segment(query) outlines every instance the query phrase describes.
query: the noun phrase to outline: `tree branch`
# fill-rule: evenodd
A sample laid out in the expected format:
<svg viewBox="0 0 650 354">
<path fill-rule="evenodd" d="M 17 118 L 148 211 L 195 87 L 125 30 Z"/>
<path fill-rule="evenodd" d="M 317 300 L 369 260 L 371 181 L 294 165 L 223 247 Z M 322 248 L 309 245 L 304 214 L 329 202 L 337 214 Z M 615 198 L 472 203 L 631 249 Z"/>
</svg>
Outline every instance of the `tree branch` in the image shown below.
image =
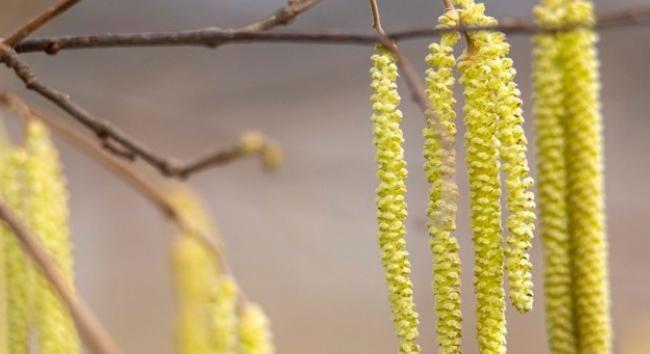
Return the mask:
<svg viewBox="0 0 650 354">
<path fill-rule="evenodd" d="M 39 243 L 39 237 L 30 231 L 0 196 L 0 217 L 13 232 L 24 250 L 39 268 L 70 313 L 79 332 L 93 352 L 104 354 L 117 354 L 121 353 L 108 334 L 89 309 L 67 284 L 60 273 L 53 258 L 45 248 Z"/>
<path fill-rule="evenodd" d="M 240 31 L 245 32 L 262 32 L 278 26 L 284 26 L 290 24 L 297 16 L 318 4 L 321 0 L 289 0 L 287 6 L 277 11 L 272 15 L 255 23 L 239 28 Z"/>
<path fill-rule="evenodd" d="M 130 160 L 140 158 L 155 168 L 166 177 L 184 178 L 208 168 L 229 163 L 241 157 L 256 153 L 265 157 L 268 149 L 256 149 L 249 151 L 243 150 L 239 141 L 235 146 L 217 150 L 201 159 L 187 164 L 182 164 L 169 157 L 158 155 L 147 146 L 133 138 L 126 133 L 106 122 L 97 118 L 72 101 L 69 95 L 45 85 L 37 78 L 29 66 L 20 59 L 13 49 L 0 44 L 0 60 L 10 67 L 25 84 L 27 88 L 38 93 L 62 109 L 94 133 L 102 143 L 105 150 L 116 156 Z M 263 146 L 271 148 L 276 145 L 265 140 Z"/>
<path fill-rule="evenodd" d="M 60 0 L 59 2 L 53 5 L 40 14 L 30 20 L 5 39 L 3 43 L 11 47 L 31 34 L 40 28 L 55 17 L 64 12 L 82 0 Z"/>
<path fill-rule="evenodd" d="M 125 47 L 193 46 L 213 48 L 226 44 L 258 42 L 306 43 L 335 44 L 371 45 L 379 40 L 378 34 L 329 32 L 252 32 L 248 30 L 225 30 L 212 27 L 189 31 L 107 34 L 30 39 L 22 41 L 15 46 L 18 53 L 37 52 L 45 52 L 56 55 L 60 50 L 79 49 Z M 461 26 L 450 28 L 417 28 L 387 33 L 388 37 L 396 41 L 411 40 L 436 36 L 448 31 L 467 31 L 494 30 L 513 35 L 529 35 L 541 32 L 555 32 L 587 27 L 583 25 L 559 26 L 540 26 L 527 19 L 505 18 L 500 20 L 500 24 L 495 26 Z M 632 26 L 643 26 L 650 25 L 650 6 L 636 8 L 602 14 L 594 28 L 600 30 Z"/>
</svg>

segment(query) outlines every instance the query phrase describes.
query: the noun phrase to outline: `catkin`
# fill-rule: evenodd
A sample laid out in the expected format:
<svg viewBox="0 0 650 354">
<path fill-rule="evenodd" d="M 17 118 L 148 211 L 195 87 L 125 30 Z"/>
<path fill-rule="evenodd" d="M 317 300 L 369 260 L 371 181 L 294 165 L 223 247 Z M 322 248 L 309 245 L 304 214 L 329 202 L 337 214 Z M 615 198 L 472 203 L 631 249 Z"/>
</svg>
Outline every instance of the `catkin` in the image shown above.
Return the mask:
<svg viewBox="0 0 650 354">
<path fill-rule="evenodd" d="M 239 327 L 240 349 L 240 354 L 272 354 L 275 352 L 270 332 L 268 320 L 260 307 L 254 304 L 248 303 L 242 308 Z"/>
<path fill-rule="evenodd" d="M 237 315 L 238 295 L 236 282 L 231 278 L 223 275 L 219 277 L 212 302 L 212 322 L 210 331 L 212 338 L 211 353 L 218 354 L 235 354 L 237 349 L 237 325 L 238 327 Z"/>
<path fill-rule="evenodd" d="M 460 280 L 461 267 L 458 242 L 453 235 L 456 228 L 458 189 L 454 181 L 456 164 L 454 147 L 456 134 L 455 114 L 455 99 L 453 94 L 455 58 L 453 51 L 461 35 L 456 32 L 446 32 L 441 36 L 440 43 L 434 43 L 429 46 L 430 52 L 426 59 L 428 67 L 426 80 L 429 105 L 433 111 L 428 114 L 426 126 L 423 131 L 425 139 L 424 152 L 426 177 L 430 186 L 427 224 L 434 263 L 433 268 L 433 291 L 435 299 L 436 329 L 439 352 L 446 354 L 460 353 L 462 321 L 461 311 Z M 439 28 L 458 25 L 458 12 L 449 11 L 439 18 Z M 452 149 L 446 152 L 442 146 L 443 140 Z M 438 119 L 440 123 L 437 127 L 431 119 Z M 443 128 L 444 132 L 436 131 Z"/>
<path fill-rule="evenodd" d="M 549 346 L 553 354 L 578 354 L 577 347 L 572 288 L 571 254 L 568 224 L 566 166 L 565 149 L 566 145 L 563 124 L 565 113 L 561 65 L 559 58 L 558 34 L 545 33 L 534 36 L 533 63 L 533 74 L 534 94 L 533 107 L 537 137 L 538 187 L 541 221 L 541 233 L 545 265 L 544 272 L 545 312 Z M 561 0 L 545 0 L 534 9 L 537 24 L 547 26 L 561 26 Z"/>
<path fill-rule="evenodd" d="M 6 293 L 7 329 L 8 353 L 25 354 L 29 352 L 29 337 L 31 317 L 33 270 L 20 245 L 10 230 L 3 225 L 0 229 L 3 242 Z M 23 181 L 27 159 L 27 155 L 23 149 L 16 149 L 2 154 L 2 164 L 0 186 L 0 190 L 6 202 L 22 215 L 24 210 L 23 206 L 25 193 Z"/>
<path fill-rule="evenodd" d="M 396 81 L 398 74 L 394 56 L 381 45 L 377 45 L 375 49 L 376 53 L 372 56 L 371 83 L 372 94 L 371 98 L 373 113 L 371 118 L 373 125 L 373 132 L 379 183 L 376 200 L 377 205 L 378 233 L 382 261 L 384 268 L 392 314 L 400 344 L 400 354 L 420 353 L 420 349 L 417 343 L 418 329 L 418 316 L 415 310 L 410 265 L 406 248 L 405 235 L 406 203 L 405 198 L 406 188 L 405 183 L 407 172 L 402 148 L 403 134 L 400 125 L 402 114 L 399 110 L 400 97 L 397 91 Z"/>
<path fill-rule="evenodd" d="M 470 198 L 473 239 L 475 251 L 475 270 L 474 282 L 477 304 L 477 325 L 479 348 L 481 354 L 506 353 L 506 344 L 505 296 L 503 286 L 504 264 L 504 253 L 502 245 L 501 208 L 500 200 L 501 194 L 500 180 L 499 143 L 497 134 L 498 115 L 495 98 L 495 89 L 500 83 L 497 76 L 490 69 L 490 63 L 498 57 L 491 45 L 496 34 L 484 31 L 478 31 L 469 34 L 468 48 L 459 61 L 458 67 L 461 74 L 460 81 L 464 89 L 465 104 L 464 108 L 466 132 L 465 140 L 470 187 Z M 466 25 L 494 25 L 497 21 L 484 15 L 484 5 L 465 1 L 465 7 L 460 11 L 462 23 Z"/>
<path fill-rule="evenodd" d="M 47 129 L 40 121 L 33 119 L 27 123 L 26 147 L 28 154 L 26 169 L 28 195 L 26 205 L 26 217 L 33 231 L 40 236 L 40 240 L 56 261 L 59 270 L 70 287 L 74 285 L 73 263 L 68 222 L 67 193 L 56 148 L 51 143 Z M 38 340 L 40 352 L 45 354 L 72 353 L 80 353 L 80 342 L 73 322 L 67 310 L 45 278 L 38 276 L 36 295 Z"/>
<path fill-rule="evenodd" d="M 600 354 L 611 352 L 611 332 L 609 316 L 609 301 L 607 271 L 607 244 L 605 234 L 603 183 L 602 171 L 603 167 L 598 66 L 595 44 L 597 37 L 592 29 L 578 28 L 560 34 L 560 59 L 563 73 L 564 103 L 566 110 L 565 126 L 566 142 L 568 203 L 573 263 L 574 286 L 573 291 L 579 347 L 579 353 Z M 566 24 L 594 24 L 595 20 L 591 3 L 585 1 L 578 0 L 565 3 L 566 11 L 564 20 Z"/>
</svg>

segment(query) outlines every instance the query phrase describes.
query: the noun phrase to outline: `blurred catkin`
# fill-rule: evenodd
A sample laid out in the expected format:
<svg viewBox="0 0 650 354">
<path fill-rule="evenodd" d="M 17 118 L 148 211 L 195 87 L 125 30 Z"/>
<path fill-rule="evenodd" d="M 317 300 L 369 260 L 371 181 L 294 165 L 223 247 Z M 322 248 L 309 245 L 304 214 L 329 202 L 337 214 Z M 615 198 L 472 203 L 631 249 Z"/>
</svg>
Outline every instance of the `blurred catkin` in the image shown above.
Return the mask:
<svg viewBox="0 0 650 354">
<path fill-rule="evenodd" d="M 609 295 L 607 273 L 607 245 L 605 233 L 603 182 L 603 167 L 598 62 L 595 44 L 597 39 L 594 30 L 585 28 L 578 28 L 559 34 L 560 58 L 563 73 L 564 103 L 566 110 L 565 124 L 569 223 L 573 260 L 573 292 L 578 338 L 579 353 L 600 354 L 611 352 L 611 326 L 609 316 Z M 591 24 L 595 22 L 592 4 L 584 0 L 566 1 L 565 7 L 564 24 Z"/>
<path fill-rule="evenodd" d="M 470 199 L 473 239 L 475 254 L 474 284 L 477 304 L 477 325 L 479 348 L 480 354 L 505 353 L 506 343 L 505 296 L 503 286 L 504 264 L 504 253 L 502 245 L 500 168 L 499 157 L 499 141 L 497 135 L 498 113 L 495 98 L 495 87 L 501 84 L 498 73 L 491 72 L 490 64 L 499 57 L 492 45 L 497 34 L 484 31 L 469 33 L 468 48 L 459 59 L 458 67 L 461 74 L 460 82 L 464 88 L 466 133 L 465 140 L 470 187 Z M 484 5 L 463 0 L 464 6 L 460 11 L 461 22 L 465 25 L 494 25 L 497 21 L 484 15 Z"/>
<path fill-rule="evenodd" d="M 403 150 L 403 135 L 400 125 L 402 114 L 398 108 L 400 101 L 396 82 L 398 75 L 397 67 L 394 56 L 382 46 L 378 44 L 372 57 L 372 67 L 370 71 L 372 80 L 371 86 L 372 92 L 371 100 L 373 112 L 371 117 L 373 128 L 374 144 L 376 151 L 377 173 L 379 184 L 376 193 L 378 228 L 378 235 L 392 315 L 400 343 L 400 354 L 420 353 L 420 349 L 417 343 L 418 331 L 418 316 L 415 310 L 410 266 L 405 238 L 405 221 L 407 214 L 405 197 L 406 189 L 405 182 L 407 173 Z"/>
<path fill-rule="evenodd" d="M 461 267 L 458 242 L 455 237 L 458 191 L 455 179 L 456 156 L 454 151 L 456 132 L 455 98 L 453 94 L 454 78 L 454 68 L 457 62 L 453 52 L 460 37 L 458 32 L 447 32 L 442 35 L 439 43 L 432 43 L 429 47 L 429 54 L 426 59 L 428 67 L 426 80 L 427 88 L 426 92 L 430 108 L 423 134 L 425 138 L 424 152 L 426 177 L 430 186 L 427 224 L 433 258 L 433 291 L 435 299 L 436 329 L 439 352 L 445 354 L 460 353 L 462 320 L 461 311 L 460 279 Z M 458 12 L 449 11 L 439 18 L 439 27 L 452 27 L 458 25 Z M 451 151 L 444 150 L 441 143 L 443 139 Z M 438 119 L 441 124 L 435 125 L 432 119 Z M 440 127 L 444 132 L 437 131 Z"/>
<path fill-rule="evenodd" d="M 213 299 L 211 328 L 212 344 L 211 353 L 220 354 L 236 354 L 238 337 L 237 335 L 238 327 L 237 315 L 238 297 L 237 286 L 234 280 L 228 276 L 222 275 L 218 280 Z"/>
<path fill-rule="evenodd" d="M 33 269 L 15 237 L 6 227 L 2 226 L 0 230 L 2 237 L 5 273 L 6 300 L 8 353 L 24 354 L 29 353 L 29 338 L 32 310 Z M 3 151 L 1 157 L 2 163 L 0 185 L 0 189 L 3 197 L 9 205 L 13 207 L 20 215 L 24 215 L 24 204 L 25 188 L 24 183 L 27 160 L 27 153 L 21 149 L 13 149 L 7 152 Z"/>
<path fill-rule="evenodd" d="M 26 201 L 26 217 L 32 230 L 39 236 L 42 243 L 54 258 L 62 275 L 70 287 L 74 288 L 73 261 L 68 220 L 67 192 L 57 151 L 50 140 L 47 128 L 38 120 L 32 119 L 27 123 L 26 146 L 28 154 L 26 165 L 26 177 L 28 193 Z M 80 352 L 80 342 L 73 322 L 68 312 L 46 279 L 39 275 L 37 284 L 36 297 L 37 314 L 36 320 L 40 353 L 49 354 L 68 353 L 72 354 Z"/>
<path fill-rule="evenodd" d="M 268 320 L 260 307 L 252 303 L 246 303 L 241 311 L 239 328 L 240 348 L 240 354 L 272 354 L 275 352 L 270 331 Z"/>
<path fill-rule="evenodd" d="M 559 49 L 558 35 L 553 33 L 535 34 L 533 54 L 533 76 L 534 92 L 533 107 L 537 137 L 538 185 L 541 219 L 541 233 L 545 261 L 544 274 L 545 312 L 549 346 L 553 354 L 577 354 L 577 346 L 572 289 L 571 252 L 567 203 L 567 179 L 565 150 L 566 144 L 563 123 L 566 116 L 561 66 L 559 59 Z M 538 25 L 557 26 L 562 24 L 562 0 L 545 0 L 535 7 L 534 12 Z"/>
</svg>

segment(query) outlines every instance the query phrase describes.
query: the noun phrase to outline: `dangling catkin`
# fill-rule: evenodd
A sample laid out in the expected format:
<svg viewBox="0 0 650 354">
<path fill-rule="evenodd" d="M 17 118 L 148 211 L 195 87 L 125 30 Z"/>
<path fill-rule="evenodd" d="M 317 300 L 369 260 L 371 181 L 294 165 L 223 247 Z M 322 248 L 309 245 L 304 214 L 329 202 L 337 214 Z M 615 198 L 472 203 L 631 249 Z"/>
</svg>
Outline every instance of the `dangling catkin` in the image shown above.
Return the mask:
<svg viewBox="0 0 650 354">
<path fill-rule="evenodd" d="M 240 354 L 272 354 L 275 352 L 272 341 L 268 320 L 260 307 L 254 304 L 248 303 L 244 305 L 241 313 L 239 329 L 240 347 Z"/>
<path fill-rule="evenodd" d="M 7 316 L 8 346 L 8 353 L 29 353 L 29 337 L 31 318 L 33 275 L 33 270 L 14 235 L 3 225 L 0 229 L 4 248 L 5 276 Z M 1 193 L 7 203 L 22 215 L 24 210 L 24 201 L 25 191 L 24 184 L 27 156 L 24 150 L 15 149 L 5 153 L 3 151 L 0 187 Z"/>
<path fill-rule="evenodd" d="M 596 34 L 592 29 L 578 28 L 560 34 L 560 62 L 563 70 L 564 102 L 566 109 L 565 123 L 569 220 L 573 257 L 573 268 L 574 284 L 573 293 L 580 353 L 611 353 L 611 332 L 609 316 L 609 296 L 607 274 L 607 245 L 605 233 L 603 182 L 603 167 L 598 67 L 596 48 Z M 591 3 L 580 0 L 566 2 L 565 24 L 594 24 L 595 20 Z"/>
<path fill-rule="evenodd" d="M 420 353 L 420 349 L 417 344 L 418 328 L 418 316 L 415 310 L 412 283 L 410 277 L 411 271 L 405 239 L 405 219 L 407 214 L 405 197 L 406 189 L 405 183 L 407 172 L 403 154 L 403 134 L 400 127 L 402 115 L 398 108 L 400 101 L 396 83 L 398 73 L 394 56 L 381 45 L 377 45 L 375 49 L 376 53 L 372 56 L 372 68 L 370 72 L 372 79 L 372 95 L 371 99 L 373 111 L 372 117 L 373 131 L 379 182 L 376 199 L 378 224 L 379 228 L 378 234 L 381 251 L 381 256 L 389 292 L 389 298 L 392 314 L 400 344 L 400 354 Z"/>
<path fill-rule="evenodd" d="M 466 132 L 465 140 L 470 187 L 470 198 L 473 239 L 475 251 L 475 272 L 474 281 L 477 303 L 477 325 L 479 348 L 480 354 L 505 353 L 506 342 L 505 298 L 503 286 L 504 264 L 504 253 L 502 245 L 501 224 L 499 142 L 497 136 L 498 113 L 495 98 L 495 89 L 500 83 L 496 73 L 491 72 L 489 64 L 498 57 L 492 45 L 496 34 L 484 31 L 469 33 L 468 49 L 459 60 L 460 82 L 464 88 L 465 104 L 464 108 Z M 484 15 L 484 5 L 465 1 L 465 7 L 460 11 L 462 24 L 467 25 L 494 25 L 497 21 Z"/>
<path fill-rule="evenodd" d="M 563 104 L 562 73 L 559 58 L 558 34 L 544 33 L 534 36 L 533 62 L 534 106 L 535 123 L 537 134 L 538 187 L 540 203 L 541 229 L 545 263 L 544 280 L 546 324 L 550 349 L 553 354 L 574 354 L 578 352 L 577 347 L 572 288 L 570 236 L 568 226 L 567 194 L 565 140 L 563 121 L 566 116 Z M 561 24 L 560 3 L 564 0 L 545 0 L 534 9 L 537 23 L 544 26 L 557 26 Z"/>
<path fill-rule="evenodd" d="M 74 287 L 73 263 L 68 222 L 67 192 L 56 149 L 52 144 L 47 129 L 40 121 L 33 119 L 27 123 L 26 147 L 28 154 L 26 169 L 28 188 L 28 195 L 26 205 L 26 216 L 33 231 L 40 236 L 42 243 L 56 260 L 59 270 L 70 287 Z M 39 276 L 36 294 L 38 340 L 40 352 L 46 354 L 71 353 L 80 353 L 80 342 L 73 322 L 67 310 L 44 277 Z"/>
<path fill-rule="evenodd" d="M 424 155 L 426 176 L 430 186 L 428 214 L 428 229 L 433 257 L 433 290 L 435 299 L 436 329 L 439 352 L 443 354 L 460 353 L 462 319 L 461 312 L 460 279 L 461 267 L 458 242 L 453 235 L 456 228 L 458 189 L 454 181 L 456 163 L 454 150 L 456 131 L 455 99 L 453 95 L 454 78 L 453 73 L 456 61 L 453 51 L 461 35 L 456 32 L 446 32 L 441 36 L 440 43 L 432 43 L 429 48 L 430 52 L 426 59 L 428 67 L 427 74 L 427 96 L 432 112 L 428 115 L 427 124 L 423 131 L 425 139 Z M 439 18 L 439 27 L 452 27 L 458 25 L 458 12 L 449 11 Z M 441 144 L 443 138 L 452 151 L 444 151 Z M 437 127 L 431 119 L 438 119 L 442 123 Z M 445 132 L 437 132 L 441 127 Z"/>
</svg>

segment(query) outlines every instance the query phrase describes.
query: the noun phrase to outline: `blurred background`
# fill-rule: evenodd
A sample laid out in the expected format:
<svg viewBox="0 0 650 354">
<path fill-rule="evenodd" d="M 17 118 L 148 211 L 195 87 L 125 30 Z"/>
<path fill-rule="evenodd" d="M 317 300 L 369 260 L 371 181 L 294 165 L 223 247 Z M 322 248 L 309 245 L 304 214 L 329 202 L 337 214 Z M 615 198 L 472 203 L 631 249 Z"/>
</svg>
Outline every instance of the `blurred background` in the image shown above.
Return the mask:
<svg viewBox="0 0 650 354">
<path fill-rule="evenodd" d="M 222 231 L 228 259 L 247 296 L 261 304 L 270 316 L 279 354 L 367 353 L 386 354 L 397 352 L 376 239 L 374 195 L 376 180 L 369 117 L 369 47 L 299 44 L 235 44 L 216 49 L 184 48 L 106 49 L 62 52 L 58 55 L 28 54 L 24 58 L 44 81 L 71 94 L 77 102 L 164 153 L 188 159 L 234 139 L 242 130 L 257 129 L 276 139 L 285 148 L 286 162 L 275 174 L 265 174 L 253 158 L 193 176 L 188 183 L 199 192 Z M 174 301 L 169 270 L 169 246 L 174 230 L 142 196 L 73 146 L 57 138 L 71 189 L 71 215 L 78 285 L 83 296 L 127 353 L 173 353 Z M 613 316 L 617 353 L 628 343 L 646 340 L 650 321 L 649 251 L 650 191 L 646 183 L 650 167 L 650 143 L 649 92 L 650 28 L 636 27 L 603 31 L 599 45 L 601 51 L 607 171 L 606 179 Z M 40 31 L 38 35 L 88 34 L 110 32 L 177 30 L 210 26 L 235 27 L 263 18 L 285 4 L 285 0 L 134 0 L 125 2 L 86 0 Z M 408 237 L 424 353 L 435 352 L 431 289 L 431 260 L 425 227 L 426 185 L 422 170 L 422 116 L 404 92 L 406 155 L 410 167 Z M 548 354 L 544 332 L 541 243 L 537 237 L 532 256 L 535 265 L 536 305 L 532 314 L 520 315 L 508 307 L 508 340 L 510 353 Z M 327 0 L 302 16 L 289 30 L 371 31 L 367 0 Z M 458 171 L 461 196 L 458 236 L 461 243 L 463 262 L 464 352 L 476 353 L 473 310 L 472 267 L 473 258 L 468 217 L 467 180 L 461 151 Z M 441 1 L 413 0 L 407 2 L 380 1 L 385 29 L 392 30 L 431 25 L 442 12 Z M 530 118 L 530 37 L 511 37 L 512 51 L 528 112 L 527 134 L 531 142 L 530 158 L 534 167 L 534 134 Z M 0 0 L 0 28 L 3 35 L 52 2 L 42 0 Z M 489 14 L 496 16 L 529 17 L 535 1 L 486 0 Z M 13 90 L 35 106 L 63 117 L 51 104 L 29 92 L 6 70 L 0 70 L 1 89 Z M 423 74 L 428 39 L 406 42 L 402 46 Z M 598 1 L 599 12 L 648 3 L 642 0 Z M 145 165 L 136 167 L 157 182 L 160 177 Z"/>
</svg>

